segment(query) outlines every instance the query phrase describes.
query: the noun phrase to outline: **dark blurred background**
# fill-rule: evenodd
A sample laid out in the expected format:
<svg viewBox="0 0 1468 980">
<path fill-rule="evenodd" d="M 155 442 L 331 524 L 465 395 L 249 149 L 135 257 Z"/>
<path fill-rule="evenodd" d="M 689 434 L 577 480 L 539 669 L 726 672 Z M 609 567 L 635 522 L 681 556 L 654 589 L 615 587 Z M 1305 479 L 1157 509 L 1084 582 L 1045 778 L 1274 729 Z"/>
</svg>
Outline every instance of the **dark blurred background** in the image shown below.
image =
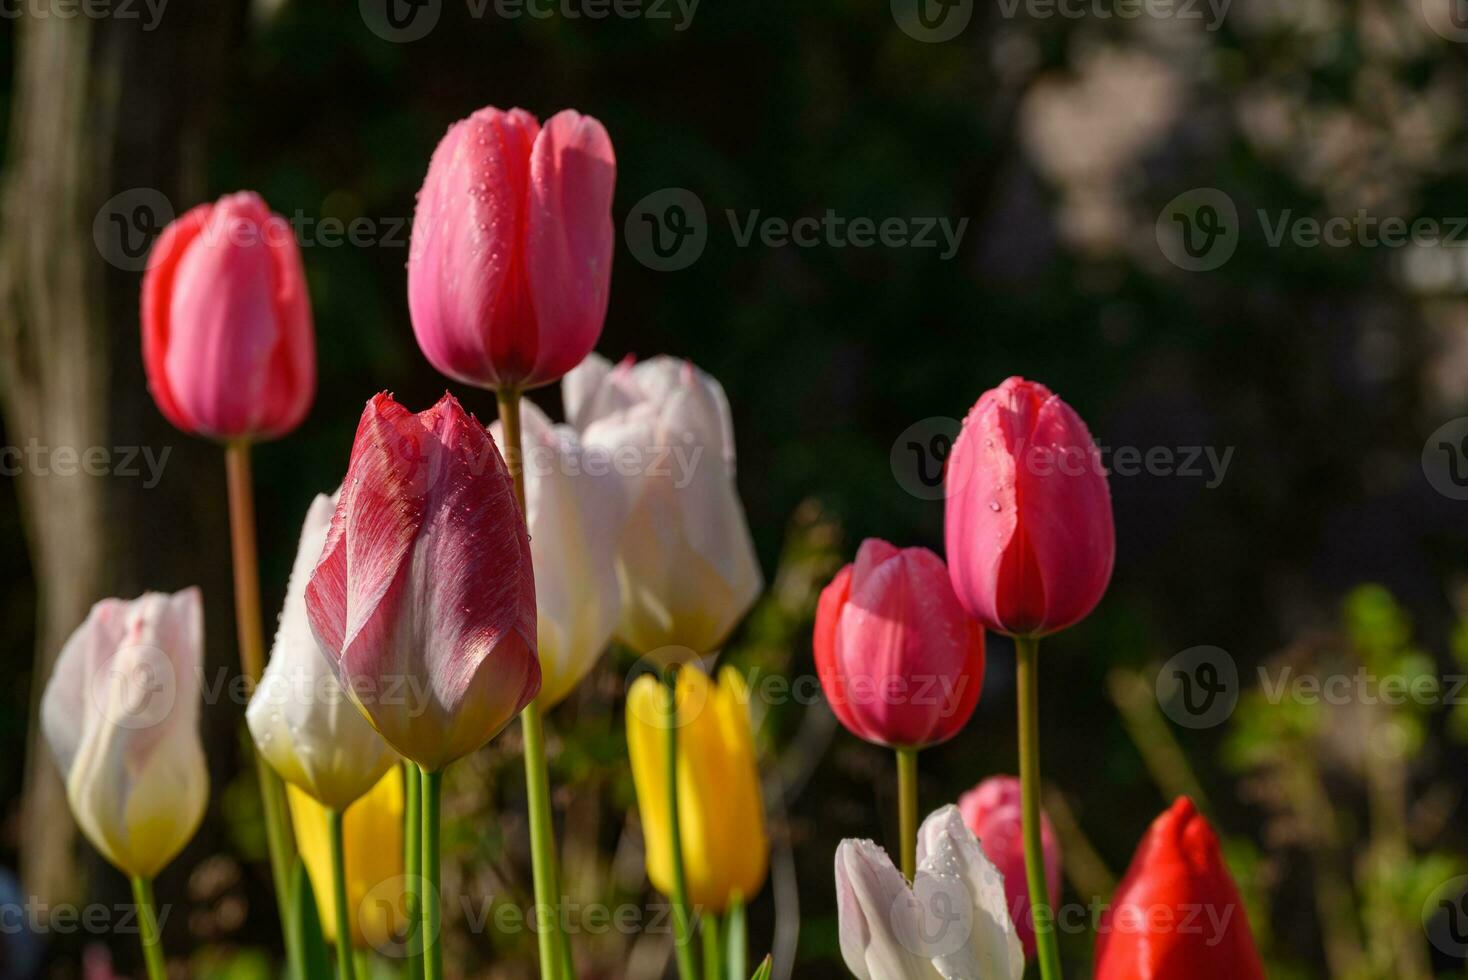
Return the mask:
<svg viewBox="0 0 1468 980">
<path fill-rule="evenodd" d="M 321 375 L 315 410 L 296 434 L 255 453 L 265 608 L 278 609 L 307 502 L 340 481 L 361 404 L 378 389 L 423 407 L 447 386 L 419 354 L 407 318 L 404 264 L 415 193 L 444 128 L 478 107 L 575 108 L 602 119 L 616 145 L 618 247 L 602 354 L 683 355 L 723 381 L 734 411 L 741 489 L 771 591 L 725 654 L 747 669 L 809 676 L 813 593 L 866 535 L 942 550 L 942 506 L 921 478 L 978 394 L 1014 373 L 1046 382 L 1075 406 L 1110 452 L 1131 446 L 1144 462 L 1112 477 L 1119 552 L 1111 592 L 1090 620 L 1044 644 L 1043 741 L 1050 807 L 1068 852 L 1067 903 L 1104 902 L 1147 824 L 1180 792 L 1196 795 L 1225 838 L 1273 977 L 1420 978 L 1463 972 L 1463 949 L 1434 938 L 1433 908 L 1468 868 L 1462 695 L 1388 703 L 1356 693 L 1333 705 L 1268 697 L 1257 672 L 1454 678 L 1462 672 L 1468 494 L 1457 481 L 1468 415 L 1468 26 L 1452 1 L 1197 4 L 959 0 L 949 8 L 832 0 L 598 7 L 595 0 L 520 5 L 428 0 L 385 21 L 380 1 L 66 5 L 52 0 L 0 0 L 0 123 L 6 137 L 0 246 L 3 446 L 168 450 L 163 476 L 60 477 L 33 453 L 0 484 L 0 651 L 10 681 L 0 691 L 0 863 L 20 871 L 27 904 L 120 900 L 122 883 L 71 838 L 59 787 L 29 719 L 52 657 L 95 598 L 200 583 L 207 591 L 211 664 L 234 663 L 222 466 L 217 449 L 169 429 L 146 395 L 136 341 L 140 245 L 175 212 L 250 187 L 298 227 L 315 312 Z M 822 704 L 788 703 L 761 714 L 776 843 L 774 880 L 752 909 L 752 944 L 780 951 L 783 976 L 838 977 L 832 857 L 842 836 L 895 837 L 891 758 L 834 727 Z M 204 832 L 163 880 L 171 948 L 195 976 L 260 977 L 278 945 L 237 705 L 207 718 L 216 791 Z M 625 662 L 615 650 L 578 698 L 550 718 L 570 882 L 588 902 L 643 896 L 616 710 Z M 529 883 L 513 731 L 458 774 L 449 851 L 464 891 L 512 901 Z M 993 640 L 985 697 L 970 728 L 922 761 L 925 811 L 1016 765 L 1011 649 Z M 956 247 L 742 244 L 733 222 L 802 216 L 966 222 Z M 1238 670 L 1237 708 L 1190 728 L 1156 686 L 1165 662 L 1213 646 Z M 706 210 L 706 247 L 664 272 L 641 262 L 622 224 L 685 188 Z M 467 976 L 523 976 L 534 942 L 477 931 L 449 908 L 456 960 Z M 585 976 L 656 976 L 667 936 L 588 938 Z M 75 976 L 86 946 L 113 945 L 119 971 L 136 969 L 133 943 L 46 929 L 49 976 Z M 1071 972 L 1085 974 L 1092 934 L 1064 937 Z M 1312 243 L 1309 222 L 1335 219 L 1334 243 Z M 1410 224 L 1409 241 L 1382 242 L 1386 218 Z M 491 396 L 458 390 L 483 419 L 494 415 Z"/>
</svg>

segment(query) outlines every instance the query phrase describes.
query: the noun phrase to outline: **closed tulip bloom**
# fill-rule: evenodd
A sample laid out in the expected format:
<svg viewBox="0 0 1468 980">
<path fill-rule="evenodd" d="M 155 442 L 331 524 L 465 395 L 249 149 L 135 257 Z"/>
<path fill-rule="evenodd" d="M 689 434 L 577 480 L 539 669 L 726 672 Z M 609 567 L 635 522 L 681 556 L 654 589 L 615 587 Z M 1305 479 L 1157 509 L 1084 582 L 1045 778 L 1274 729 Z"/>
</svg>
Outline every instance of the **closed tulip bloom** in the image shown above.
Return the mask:
<svg viewBox="0 0 1468 980">
<path fill-rule="evenodd" d="M 1063 401 L 1043 385 L 1015 377 L 984 394 L 970 412 L 949 457 L 946 478 L 946 550 L 954 588 L 964 606 L 990 630 L 1016 636 L 1044 636 L 1074 624 L 1092 611 L 1108 585 L 1114 563 L 1115 537 L 1109 489 L 1097 449 L 1083 420 Z"/>
<path fill-rule="evenodd" d="M 763 887 L 768 867 L 768 846 L 759 774 L 748 710 L 748 691 L 741 676 L 731 668 L 721 669 L 717 685 L 696 665 L 678 671 L 676 703 L 678 707 L 677 729 L 679 823 L 689 903 L 720 913 L 738 896 L 748 902 Z M 629 689 L 626 716 L 629 753 L 645 840 L 648 877 L 659 892 L 669 896 L 674 893 L 666 743 L 666 688 L 651 675 L 642 675 Z"/>
<path fill-rule="evenodd" d="M 305 598 L 307 584 L 325 543 L 337 502 L 333 497 L 318 494 L 308 511 L 270 659 L 245 715 L 258 750 L 285 781 L 331 809 L 342 810 L 373 787 L 397 761 L 397 756 L 343 691 L 329 660 L 317 644 L 307 617 Z"/>
<path fill-rule="evenodd" d="M 1022 834 L 1021 787 L 1018 779 L 1010 776 L 995 776 L 984 780 L 960 799 L 958 806 L 966 824 L 978 839 L 985 853 L 1003 876 L 1009 909 L 1027 958 L 1033 958 L 1036 950 L 1034 930 L 1026 879 Z M 1048 892 L 1052 908 L 1060 893 L 1062 868 L 1060 846 L 1048 817 L 1042 812 L 1041 818 L 1042 838 Z"/>
<path fill-rule="evenodd" d="M 402 905 L 400 879 L 404 872 L 403 822 L 405 805 L 402 766 L 394 766 L 365 794 L 347 808 L 343 818 L 345 879 L 352 941 L 355 947 L 385 949 L 401 941 L 402 929 L 407 924 Z M 322 929 L 328 942 L 335 944 L 339 935 L 332 889 L 332 869 L 327 808 L 293 784 L 286 788 L 296 844 L 312 885 Z"/>
<path fill-rule="evenodd" d="M 818 604 L 813 641 L 817 672 L 831 708 L 848 730 L 868 741 L 892 747 L 919 748 L 948 740 L 969 721 L 980 697 L 985 667 L 985 642 L 982 627 L 965 613 L 955 596 L 942 560 L 925 548 L 899 549 L 877 538 L 862 543 L 855 562 L 843 568 L 823 591 Z"/>
<path fill-rule="evenodd" d="M 536 652 L 535 594 L 528 537 L 507 470 L 486 429 L 447 394 L 431 409 L 414 415 L 384 393 L 370 400 L 359 424 L 341 496 L 320 559 L 306 589 L 306 612 L 313 632 L 347 692 L 393 749 L 431 772 L 485 745 L 535 697 L 541 681 Z"/>
<path fill-rule="evenodd" d="M 64 777 L 70 806 L 83 833 L 111 864 L 130 876 L 151 879 L 182 850 L 198 828 L 208 800 L 208 776 L 198 729 L 203 649 L 203 622 L 200 592 L 192 588 L 173 594 L 148 593 L 135 600 L 108 599 L 97 603 L 63 648 L 44 694 L 41 713 L 44 732 Z"/>
<path fill-rule="evenodd" d="M 150 390 L 162 414 L 184 432 L 227 441 L 278 438 L 299 426 L 315 397 L 316 369 L 312 318 L 300 254 L 291 227 L 253 192 L 240 192 L 193 208 L 164 229 L 150 255 L 142 286 L 142 347 Z"/>
<path fill-rule="evenodd" d="M 616 635 L 634 650 L 670 661 L 716 651 L 759 595 L 763 583 L 744 511 L 735 486 L 735 453 L 731 413 L 721 384 L 688 362 L 661 356 L 638 364 L 626 359 L 615 367 L 594 353 L 564 379 L 563 394 L 568 421 L 581 432 L 586 449 L 608 455 L 625 472 L 632 463 L 631 510 L 617 557 L 624 604 Z"/>
<path fill-rule="evenodd" d="M 1242 898 L 1225 864 L 1214 831 L 1187 798 L 1181 798 L 1149 828 L 1110 906 L 1103 911 L 1097 930 L 1095 980 L 1263 980 L 1265 973 L 1250 930 Z M 1187 923 L 1196 923 L 1196 928 L 1180 928 Z"/>
<path fill-rule="evenodd" d="M 621 610 L 621 592 L 616 573 L 617 550 L 629 512 L 628 487 L 616 471 L 589 458 L 576 431 L 568 425 L 555 425 L 528 399 L 521 404 L 522 445 L 527 517 L 535 575 L 539 658 L 542 680 L 539 701 L 547 710 L 560 702 L 579 684 L 609 644 Z M 497 445 L 504 449 L 502 425 L 497 421 L 490 428 Z"/>
<path fill-rule="evenodd" d="M 858 980 L 943 980 L 950 977 L 989 980 L 1020 980 L 1024 972 L 1024 957 L 1006 906 L 1004 881 L 952 805 L 934 812 L 924 821 L 918 837 L 918 870 L 911 887 L 881 847 L 868 840 L 844 840 L 838 848 L 835 863 L 840 943 L 844 961 Z"/>
<path fill-rule="evenodd" d="M 600 336 L 607 307 L 614 240 L 611 209 L 617 162 L 608 135 L 597 120 L 566 109 L 542 125 L 526 110 L 487 107 L 452 125 L 433 154 L 414 217 L 408 265 L 409 310 L 416 337 L 428 360 L 441 372 L 464 383 L 493 388 L 530 388 L 557 380 L 584 358 Z"/>
</svg>

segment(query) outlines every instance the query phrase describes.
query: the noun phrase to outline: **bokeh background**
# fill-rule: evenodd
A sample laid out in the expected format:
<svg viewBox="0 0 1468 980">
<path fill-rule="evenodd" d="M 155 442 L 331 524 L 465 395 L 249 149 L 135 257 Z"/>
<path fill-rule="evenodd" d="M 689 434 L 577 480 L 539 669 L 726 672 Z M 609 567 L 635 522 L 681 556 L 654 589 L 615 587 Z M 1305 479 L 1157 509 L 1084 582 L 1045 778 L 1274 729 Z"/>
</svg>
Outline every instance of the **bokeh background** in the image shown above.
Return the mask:
<svg viewBox="0 0 1468 980">
<path fill-rule="evenodd" d="M 238 188 L 255 188 L 299 230 L 318 330 L 321 381 L 315 409 L 297 434 L 256 452 L 265 608 L 278 608 L 307 502 L 340 481 L 361 404 L 379 389 L 424 407 L 446 387 L 415 347 L 406 308 L 407 227 L 430 153 L 449 123 L 488 103 L 547 115 L 569 105 L 602 119 L 618 150 L 618 247 L 602 353 L 687 356 L 723 382 L 734 410 L 740 485 L 770 589 L 724 654 L 746 671 L 810 678 L 814 594 L 866 535 L 942 549 L 942 507 L 920 478 L 977 395 L 1014 373 L 1046 382 L 1080 410 L 1105 448 L 1166 451 L 1138 473 L 1112 475 L 1119 553 L 1111 591 L 1090 620 L 1044 644 L 1043 739 L 1049 805 L 1067 852 L 1066 903 L 1105 902 L 1148 823 L 1179 793 L 1195 795 L 1224 837 L 1272 976 L 1412 980 L 1462 974 L 1465 961 L 1432 912 L 1468 870 L 1468 713 L 1453 678 L 1468 672 L 1468 508 L 1461 485 L 1468 388 L 1468 20 L 1452 0 L 1239 0 L 1221 5 L 957 1 L 946 41 L 916 28 L 906 0 L 642 4 L 638 16 L 585 17 L 597 0 L 558 0 L 539 16 L 466 0 L 401 4 L 407 35 L 387 26 L 376 0 L 67 5 L 54 0 L 0 2 L 0 127 L 6 135 L 0 226 L 1 446 L 108 448 L 115 473 L 58 476 L 33 452 L 0 483 L 0 863 L 12 870 L 48 976 L 74 977 L 108 945 L 123 976 L 137 968 L 133 942 L 45 924 L 57 906 L 125 901 L 124 883 L 77 842 L 32 717 L 52 656 L 97 597 L 202 584 L 212 668 L 235 663 L 220 454 L 168 428 L 146 394 L 136 342 L 140 244 L 173 213 Z M 895 839 L 894 762 L 838 728 L 817 696 L 757 704 L 775 846 L 772 881 L 751 909 L 753 944 L 801 980 L 842 976 L 830 860 L 842 836 Z M 279 948 L 238 704 L 206 717 L 214 790 L 205 830 L 161 881 L 170 948 L 194 977 L 265 977 Z M 646 896 L 618 705 L 629 656 L 614 649 L 577 698 L 551 716 L 554 777 L 570 894 L 585 902 L 642 903 Z M 475 926 L 477 903 L 525 902 L 529 878 L 517 736 L 513 728 L 450 780 L 449 885 L 474 903 L 449 903 L 451 958 L 465 977 L 526 977 L 534 938 Z M 925 811 L 1016 765 L 1012 653 L 995 639 L 984 697 L 969 729 L 921 762 Z M 728 219 L 823 216 L 967 221 L 954 255 L 932 248 L 741 245 Z M 708 215 L 704 251 L 670 272 L 644 265 L 621 232 L 643 200 L 673 188 L 689 190 Z M 1232 664 L 1239 678 L 1218 717 L 1189 728 L 1156 684 L 1176 656 Z M 661 976 L 667 927 L 578 937 L 584 977 Z M 1264 677 L 1362 678 L 1332 705 L 1259 683 Z M 1234 228 L 1200 258 L 1178 258 L 1177 216 Z M 1388 704 L 1371 678 L 1441 678 L 1442 694 Z M 127 446 L 169 454 L 157 485 L 121 471 Z M 1070 972 L 1086 975 L 1092 938 L 1086 929 L 1063 937 Z M 1387 218 L 1432 222 L 1394 245 L 1369 232 Z M 1311 244 L 1307 222 L 1334 219 L 1340 242 Z M 358 221 L 357 242 L 334 239 L 322 221 Z M 456 390 L 485 420 L 493 398 Z M 6 931 L 13 970 L 26 937 Z"/>
</svg>

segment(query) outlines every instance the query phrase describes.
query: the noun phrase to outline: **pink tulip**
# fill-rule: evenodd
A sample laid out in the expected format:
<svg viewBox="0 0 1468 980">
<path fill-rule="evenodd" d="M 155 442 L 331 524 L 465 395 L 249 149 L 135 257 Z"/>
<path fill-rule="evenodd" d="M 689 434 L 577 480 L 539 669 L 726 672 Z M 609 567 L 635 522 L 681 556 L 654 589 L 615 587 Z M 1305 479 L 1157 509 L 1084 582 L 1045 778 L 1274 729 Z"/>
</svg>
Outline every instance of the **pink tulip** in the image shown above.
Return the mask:
<svg viewBox="0 0 1468 980">
<path fill-rule="evenodd" d="M 919 748 L 948 740 L 968 722 L 980 697 L 985 665 L 985 642 L 982 627 L 966 615 L 954 594 L 942 561 L 927 548 L 898 549 L 883 540 L 867 539 L 860 548 L 855 563 L 844 567 L 820 595 L 814 633 L 814 651 L 818 675 L 833 712 L 850 731 L 869 742 L 901 748 Z"/>
<path fill-rule="evenodd" d="M 341 496 L 321 556 L 306 590 L 307 615 L 319 645 L 335 666 L 340 683 L 390 745 L 402 755 L 433 772 L 480 747 L 501 730 L 539 691 L 536 603 L 528 536 L 505 464 L 484 427 L 447 394 L 431 409 L 414 415 L 384 393 L 370 400 L 359 424 Z"/>
<path fill-rule="evenodd" d="M 316 375 L 313 325 L 301 258 L 290 226 L 254 192 L 240 192 L 194 208 L 165 228 L 150 256 L 142 287 L 142 337 L 145 368 L 151 392 L 160 410 L 175 426 L 189 433 L 224 440 L 280 438 L 303 420 L 314 398 Z"/>
<path fill-rule="evenodd" d="M 557 380 L 590 353 L 601 332 L 607 308 L 614 237 L 610 211 L 617 164 L 610 141 L 599 121 L 567 109 L 553 116 L 543 128 L 529 112 L 488 107 L 451 126 L 432 157 L 415 214 L 408 267 L 410 315 L 421 349 L 436 368 L 457 381 L 489 388 L 530 388 Z"/>
<path fill-rule="evenodd" d="M 949 458 L 946 480 L 946 549 L 954 588 L 967 610 L 993 631 L 1019 636 L 1044 636 L 1076 623 L 1094 608 L 1107 587 L 1114 563 L 1115 541 L 1109 489 L 1096 447 L 1084 422 L 1068 405 L 1042 385 L 1015 377 L 984 394 L 970 412 Z"/>
<path fill-rule="evenodd" d="M 1027 884 L 1022 832 L 1021 785 L 1017 777 L 995 776 L 984 780 L 961 798 L 958 805 L 964 821 L 977 837 L 984 852 L 1003 875 L 1009 913 L 1014 922 L 1027 958 L 1035 957 L 1036 945 Z M 1052 907 L 1060 894 L 1062 868 L 1060 846 L 1048 817 L 1042 811 L 1041 828 L 1047 889 Z"/>
</svg>

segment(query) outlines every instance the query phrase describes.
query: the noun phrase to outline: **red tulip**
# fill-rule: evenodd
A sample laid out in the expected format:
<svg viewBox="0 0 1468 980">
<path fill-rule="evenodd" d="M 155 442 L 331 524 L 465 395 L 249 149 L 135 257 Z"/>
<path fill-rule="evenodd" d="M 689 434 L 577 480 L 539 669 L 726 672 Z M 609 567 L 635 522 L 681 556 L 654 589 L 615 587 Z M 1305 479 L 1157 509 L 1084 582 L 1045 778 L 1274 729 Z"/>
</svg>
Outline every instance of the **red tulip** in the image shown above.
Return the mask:
<svg viewBox="0 0 1468 980">
<path fill-rule="evenodd" d="M 946 549 L 954 588 L 968 612 L 994 631 L 1017 636 L 1042 636 L 1074 624 L 1094 609 L 1109 581 L 1116 552 L 1109 489 L 1096 447 L 1084 422 L 1068 405 L 1042 385 L 1015 377 L 985 393 L 971 410 L 949 457 L 946 479 Z"/>
<path fill-rule="evenodd" d="M 1008 909 L 1028 959 L 1035 956 L 1036 944 L 1027 884 L 1022 832 L 1021 785 L 1017 778 L 1010 776 L 995 776 L 984 780 L 960 799 L 958 806 L 965 822 L 978 839 L 982 850 L 1003 876 Z M 1060 893 L 1062 869 L 1060 847 L 1048 817 L 1041 812 L 1042 841 L 1048 892 L 1052 908 Z"/>
<path fill-rule="evenodd" d="M 528 536 L 505 464 L 485 429 L 448 394 L 436 406 L 415 416 L 384 393 L 369 401 L 358 429 L 341 495 L 321 556 L 306 590 L 307 615 L 313 632 L 349 695 L 398 754 L 434 771 L 480 747 L 511 721 L 539 690 L 536 605 Z"/>
<path fill-rule="evenodd" d="M 898 549 L 883 540 L 867 539 L 860 548 L 855 563 L 844 567 L 820 595 L 814 633 L 814 651 L 818 676 L 834 713 L 851 732 L 871 742 L 899 748 L 918 748 L 948 740 L 968 722 L 979 700 L 986 661 L 983 628 L 965 614 L 955 597 L 942 561 L 927 548 Z"/>
<path fill-rule="evenodd" d="M 278 438 L 294 429 L 303 419 L 314 398 L 316 375 L 313 323 L 299 250 L 290 226 L 253 192 L 240 192 L 192 209 L 165 228 L 150 256 L 142 287 L 142 341 L 145 369 L 151 391 L 160 410 L 175 426 L 189 433 L 225 440 Z"/>
<path fill-rule="evenodd" d="M 1263 980 L 1265 975 L 1248 923 L 1241 896 L 1224 863 L 1215 833 L 1187 798 L 1181 798 L 1150 827 L 1111 906 L 1102 913 L 1098 929 L 1094 980 Z"/>
<path fill-rule="evenodd" d="M 488 107 L 453 125 L 434 152 L 414 216 L 408 268 L 410 317 L 421 348 L 435 368 L 458 381 L 489 388 L 539 386 L 559 379 L 591 351 L 601 332 L 607 308 L 614 238 L 610 211 L 617 164 L 610 141 L 599 121 L 568 109 L 557 114 L 542 127 L 529 112 Z"/>
</svg>

